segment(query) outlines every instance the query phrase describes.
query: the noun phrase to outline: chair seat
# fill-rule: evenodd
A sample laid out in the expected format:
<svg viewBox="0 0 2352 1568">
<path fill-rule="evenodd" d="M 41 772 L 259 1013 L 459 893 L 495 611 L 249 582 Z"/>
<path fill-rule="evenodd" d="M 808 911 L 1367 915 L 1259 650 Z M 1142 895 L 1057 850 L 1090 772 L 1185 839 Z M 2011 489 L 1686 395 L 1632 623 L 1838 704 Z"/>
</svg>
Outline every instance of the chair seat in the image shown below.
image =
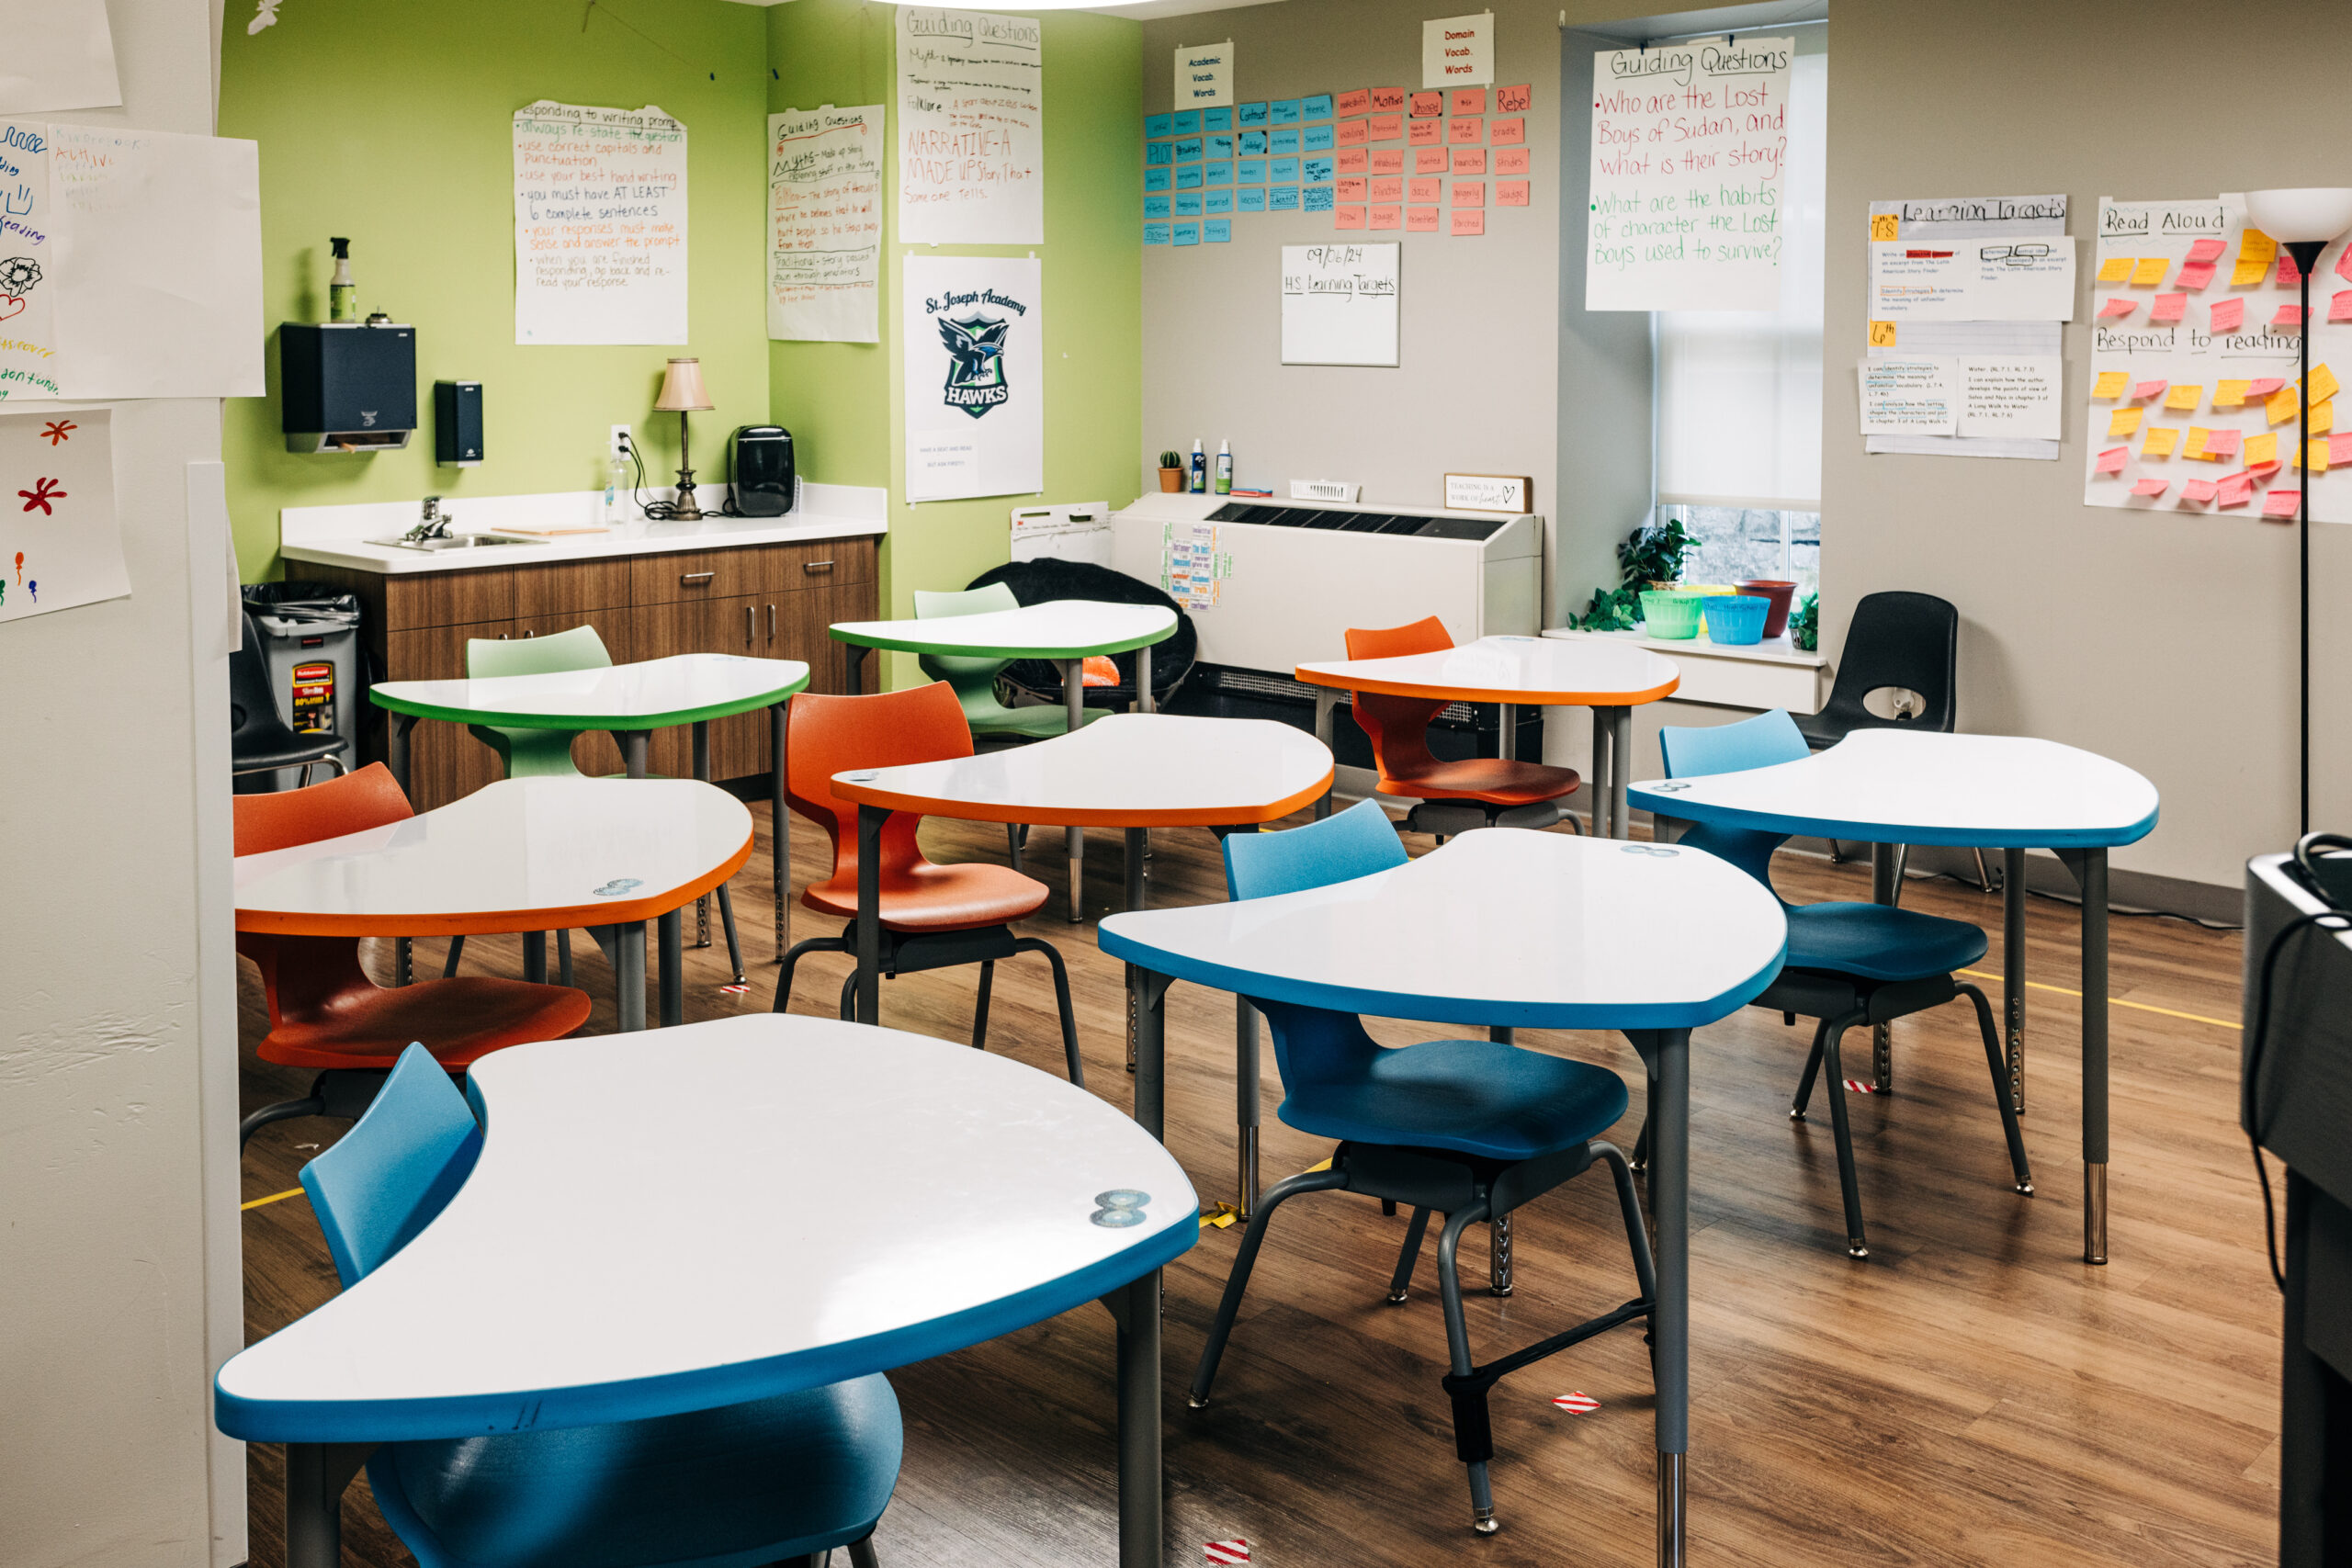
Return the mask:
<svg viewBox="0 0 2352 1568">
<path fill-rule="evenodd" d="M 1825 710 L 1815 714 L 1792 716 L 1798 730 L 1812 750 L 1820 750 L 1836 744 L 1856 730 L 1880 728 L 1926 730 L 1934 728 L 1917 719 L 1901 720 L 1882 717 L 1865 711 L 1858 716 Z"/>
<path fill-rule="evenodd" d="M 881 890 L 881 924 L 893 931 L 915 933 L 971 930 L 1009 923 L 1025 918 L 1042 907 L 1049 893 L 1046 885 L 1005 867 L 983 863 L 936 864 L 925 862 L 905 874 L 889 874 Z M 857 915 L 857 881 L 853 874 L 810 886 L 802 896 L 806 907 L 846 919 Z"/>
<path fill-rule="evenodd" d="M 1611 1070 L 1508 1044 L 1476 1040 L 1441 1040 L 1380 1052 L 1361 1081 L 1339 1084 L 1302 1083 L 1292 1090 L 1278 1114 L 1286 1124 L 1313 1135 L 1369 1144 L 1441 1148 L 1497 1159 L 1527 1159 L 1584 1143 L 1612 1126 L 1627 1110 L 1628 1095 L 1623 1080 Z"/>
<path fill-rule="evenodd" d="M 1870 903 L 1829 902 L 1787 907 L 1788 942 L 1786 965 L 1793 969 L 1821 970 L 1889 983 L 1948 974 L 1980 961 L 1989 949 L 1985 933 L 1973 924 Z"/>
<path fill-rule="evenodd" d="M 256 1049 L 265 1061 L 307 1067 L 390 1069 L 407 1043 L 420 1042 L 446 1068 L 461 1071 L 483 1055 L 509 1045 L 560 1038 L 586 1021 L 592 1007 L 589 996 L 577 988 L 482 976 L 461 976 L 390 988 L 353 990 L 311 1017 L 284 1016 Z"/>
<path fill-rule="evenodd" d="M 1577 791 L 1581 781 L 1576 771 L 1514 760 L 1483 758 L 1442 762 L 1402 777 L 1382 776 L 1378 786 L 1383 793 L 1421 799 L 1467 799 L 1502 806 L 1526 805 L 1560 799 Z"/>
<path fill-rule="evenodd" d="M 424 1568 L 639 1568 L 689 1563 L 697 1568 L 750 1568 L 826 1551 L 871 1534 L 893 1492 L 904 1440 L 899 1404 L 888 1382 L 879 1375 L 714 1410 L 633 1422 L 390 1445 L 369 1459 L 368 1474 L 378 1505 Z"/>
</svg>

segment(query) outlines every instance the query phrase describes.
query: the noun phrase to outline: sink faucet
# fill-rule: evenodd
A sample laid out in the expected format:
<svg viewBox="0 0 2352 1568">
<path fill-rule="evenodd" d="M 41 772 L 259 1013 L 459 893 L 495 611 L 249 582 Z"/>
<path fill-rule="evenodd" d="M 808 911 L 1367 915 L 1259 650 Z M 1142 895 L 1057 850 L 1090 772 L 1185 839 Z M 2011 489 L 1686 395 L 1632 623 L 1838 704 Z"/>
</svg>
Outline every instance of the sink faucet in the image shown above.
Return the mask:
<svg viewBox="0 0 2352 1568">
<path fill-rule="evenodd" d="M 421 521 L 403 536 L 408 542 L 449 538 L 449 519 L 440 513 L 440 497 L 427 497 L 423 500 Z"/>
</svg>

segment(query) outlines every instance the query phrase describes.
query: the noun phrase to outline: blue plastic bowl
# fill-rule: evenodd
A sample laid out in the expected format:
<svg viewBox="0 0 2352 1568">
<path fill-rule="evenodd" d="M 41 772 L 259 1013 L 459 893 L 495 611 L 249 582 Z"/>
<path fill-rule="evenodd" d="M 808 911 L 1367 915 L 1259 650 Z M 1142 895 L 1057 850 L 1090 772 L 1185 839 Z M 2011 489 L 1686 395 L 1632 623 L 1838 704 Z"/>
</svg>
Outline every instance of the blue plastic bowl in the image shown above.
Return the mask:
<svg viewBox="0 0 2352 1568">
<path fill-rule="evenodd" d="M 1770 599 L 1759 595 L 1708 595 L 1701 603 L 1709 640 L 1719 645 L 1751 645 L 1758 643 L 1770 604 Z"/>
</svg>

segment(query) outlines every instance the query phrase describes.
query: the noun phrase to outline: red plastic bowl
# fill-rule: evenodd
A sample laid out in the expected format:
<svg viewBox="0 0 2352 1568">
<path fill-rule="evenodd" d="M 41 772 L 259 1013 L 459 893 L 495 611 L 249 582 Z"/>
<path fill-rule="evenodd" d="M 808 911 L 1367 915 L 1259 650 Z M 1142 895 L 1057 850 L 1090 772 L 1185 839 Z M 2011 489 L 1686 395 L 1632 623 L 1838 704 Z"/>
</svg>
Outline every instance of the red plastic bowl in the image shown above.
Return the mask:
<svg viewBox="0 0 2352 1568">
<path fill-rule="evenodd" d="M 1767 598 L 1770 602 L 1761 636 L 1765 639 L 1777 638 L 1784 634 L 1797 584 L 1792 581 L 1775 580 L 1743 580 L 1735 584 L 1740 592 Z"/>
</svg>

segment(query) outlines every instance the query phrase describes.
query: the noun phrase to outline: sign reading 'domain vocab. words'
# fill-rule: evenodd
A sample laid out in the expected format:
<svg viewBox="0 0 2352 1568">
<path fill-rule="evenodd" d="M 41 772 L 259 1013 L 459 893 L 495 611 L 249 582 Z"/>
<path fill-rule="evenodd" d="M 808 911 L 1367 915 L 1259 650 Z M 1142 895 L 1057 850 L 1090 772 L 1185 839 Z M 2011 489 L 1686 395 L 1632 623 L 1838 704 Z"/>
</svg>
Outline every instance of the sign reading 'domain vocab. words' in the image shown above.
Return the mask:
<svg viewBox="0 0 2352 1568">
<path fill-rule="evenodd" d="M 1594 310 L 1751 310 L 1777 309 L 1783 243 L 1782 203 L 1793 39 L 1752 38 L 1600 51 L 1595 56 L 1586 308 Z"/>
<path fill-rule="evenodd" d="M 1494 16 L 1488 13 L 1423 21 L 1423 89 L 1428 90 L 1488 85 L 1494 81 Z"/>
</svg>

